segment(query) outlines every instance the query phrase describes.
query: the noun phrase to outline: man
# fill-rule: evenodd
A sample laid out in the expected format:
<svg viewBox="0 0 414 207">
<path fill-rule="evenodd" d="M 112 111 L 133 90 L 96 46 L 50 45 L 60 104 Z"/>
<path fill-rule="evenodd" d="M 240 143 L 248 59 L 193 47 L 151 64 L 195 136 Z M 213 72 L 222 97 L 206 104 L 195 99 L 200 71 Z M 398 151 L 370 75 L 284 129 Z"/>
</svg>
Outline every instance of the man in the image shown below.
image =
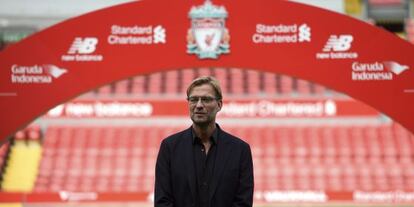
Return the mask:
<svg viewBox="0 0 414 207">
<path fill-rule="evenodd" d="M 223 131 L 215 121 L 216 115 L 223 106 L 221 89 L 217 80 L 211 77 L 200 77 L 193 81 L 187 90 L 187 97 L 191 119 L 193 123 L 191 127 L 183 131 L 167 137 L 161 144 L 156 165 L 154 207 L 251 207 L 253 200 L 253 168 L 251 152 L 249 145 L 240 139 Z"/>
</svg>

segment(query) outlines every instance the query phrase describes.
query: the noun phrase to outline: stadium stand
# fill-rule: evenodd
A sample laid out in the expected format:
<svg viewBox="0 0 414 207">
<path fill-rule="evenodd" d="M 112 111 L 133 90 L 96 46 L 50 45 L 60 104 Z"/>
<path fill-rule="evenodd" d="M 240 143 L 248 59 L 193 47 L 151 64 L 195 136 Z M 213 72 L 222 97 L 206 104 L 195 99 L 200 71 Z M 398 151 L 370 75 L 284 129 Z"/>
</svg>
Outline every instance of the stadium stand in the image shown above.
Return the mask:
<svg viewBox="0 0 414 207">
<path fill-rule="evenodd" d="M 386 122 L 379 124 L 344 124 L 339 124 L 299 125 L 276 125 L 244 126 L 224 125 L 223 128 L 245 139 L 252 146 L 255 171 L 255 187 L 256 191 L 325 190 L 339 192 L 343 191 L 414 192 L 414 135 L 396 123 Z M 64 120 L 57 120 L 57 124 L 43 127 L 33 126 L 17 132 L 11 142 L 3 144 L 0 148 L 0 164 L 1 192 L 13 191 L 43 193 L 63 191 L 126 193 L 131 192 L 151 192 L 153 188 L 155 159 L 161 139 L 172 133 L 183 129 L 188 126 L 140 126 L 113 126 L 104 121 L 104 125 L 93 121 L 88 125 L 70 123 L 66 125 Z M 226 99 L 243 97 L 278 98 L 328 97 L 335 99 L 350 98 L 334 92 L 321 85 L 281 74 L 277 74 L 233 68 L 188 68 L 181 70 L 161 72 L 133 77 L 106 85 L 80 97 L 78 99 L 110 98 L 114 100 L 127 97 L 140 97 L 176 99 L 183 97 L 189 84 L 195 77 L 203 75 L 214 75 L 220 82 Z M 365 15 L 361 10 L 366 1 L 346 0 L 346 4 L 353 3 L 354 16 L 375 25 L 379 21 Z M 414 20 L 410 18 L 405 21 L 405 35 L 408 41 L 414 42 Z M 4 35 L 0 35 L 0 52 L 13 42 L 3 40 Z M 400 1 L 368 1 L 375 4 Z M 1 202 L 0 206 L 13 206 Z M 94 206 L 103 206 L 102 202 Z"/>
<path fill-rule="evenodd" d="M 280 74 L 274 74 L 252 70 L 243 70 L 236 68 L 188 68 L 181 70 L 176 70 L 145 75 L 123 80 L 101 87 L 86 95 L 87 97 L 95 95 L 100 97 L 118 95 L 125 95 L 134 96 L 138 95 L 145 96 L 167 96 L 171 98 L 180 97 L 185 93 L 186 88 L 194 78 L 204 75 L 213 75 L 219 80 L 222 86 L 223 93 L 228 96 L 237 97 L 241 97 L 246 96 L 253 97 L 257 96 L 262 97 L 270 97 L 283 95 L 286 96 L 317 96 L 326 95 L 327 89 L 320 85 L 307 81 Z"/>
<path fill-rule="evenodd" d="M 244 124 L 236 126 L 234 120 L 222 124 L 224 129 L 245 139 L 252 146 L 255 174 L 255 192 L 354 192 L 358 191 L 375 192 L 414 192 L 414 136 L 398 124 L 388 120 L 377 121 L 382 117 L 370 117 L 370 121 L 353 123 L 335 116 L 332 121 L 322 117 L 311 122 L 298 124 L 293 120 L 285 119 L 274 122 L 261 117 L 261 124 Z M 120 125 L 112 125 L 110 120 L 104 121 L 94 118 L 80 122 L 55 119 L 51 122 L 38 121 L 42 128 L 36 125 L 15 133 L 14 144 L 10 145 L 10 154 L 3 175 L 2 192 L 18 191 L 39 194 L 70 192 L 91 192 L 115 194 L 142 193 L 149 193 L 153 191 L 155 163 L 159 145 L 163 138 L 188 126 L 178 121 L 173 125 L 162 123 L 163 117 L 154 117 L 150 120 L 157 125 L 145 124 L 145 119 L 134 124 Z M 181 100 L 185 97 L 186 87 L 198 75 L 214 75 L 221 82 L 226 100 L 245 98 L 250 99 L 277 98 L 297 100 L 328 98 L 332 100 L 352 99 L 345 95 L 337 93 L 315 83 L 280 74 L 274 74 L 252 70 L 243 70 L 236 68 L 187 68 L 187 69 L 162 72 L 133 77 L 106 85 L 76 99 L 85 101 L 97 99 L 122 100 L 152 99 Z M 21 158 L 17 159 L 16 152 L 21 152 Z M 186 117 L 177 117 L 177 119 L 189 119 Z M 27 178 L 22 179 L 23 173 Z"/>
<path fill-rule="evenodd" d="M 130 85 L 131 89 L 131 93 L 134 94 L 144 94 L 145 82 L 146 84 L 144 76 L 138 76 L 133 78 L 132 79 Z"/>
<path fill-rule="evenodd" d="M 251 145 L 254 159 L 256 190 L 321 190 L 344 191 L 366 190 L 371 191 L 378 190 L 389 191 L 396 190 L 407 191 L 414 190 L 414 155 L 413 150 L 414 146 L 413 137 L 397 124 L 385 124 L 377 126 L 366 125 L 360 126 L 324 126 L 314 127 L 304 126 L 296 127 L 292 126 L 276 127 L 256 127 L 224 126 L 231 132 L 245 139 Z M 150 126 L 131 127 L 79 126 L 54 126 L 47 129 L 43 145 L 43 153 L 34 191 L 39 192 L 55 192 L 61 190 L 65 190 L 85 192 L 91 191 L 106 192 L 129 192 L 152 191 L 153 187 L 155 161 L 159 144 L 162 138 L 186 127 Z"/>
<path fill-rule="evenodd" d="M 39 175 L 34 190 L 40 192 L 58 191 L 63 189 L 74 191 L 93 191 L 106 192 L 110 191 L 121 192 L 151 191 L 153 183 L 153 170 L 160 140 L 177 129 L 172 128 L 136 127 L 52 127 L 47 130 L 43 147 L 44 151 L 42 161 L 40 165 Z"/>
<path fill-rule="evenodd" d="M 31 192 L 33 188 L 37 176 L 38 166 L 41 158 L 42 150 L 40 142 L 40 128 L 31 126 L 25 130 L 17 132 L 14 137 L 14 141 L 11 147 L 9 156 L 7 161 L 7 165 L 4 170 L 2 184 L 2 190 L 8 192 Z"/>
<path fill-rule="evenodd" d="M 8 156 L 10 146 L 9 141 L 7 141 L 1 145 L 0 148 L 0 181 L 2 180 L 2 176 L 4 169 L 6 165 L 6 163 Z M 0 186 L 1 188 L 1 184 Z"/>
<path fill-rule="evenodd" d="M 412 43 L 414 43 L 414 19 L 412 18 L 405 20 L 405 29 L 407 40 Z"/>
</svg>

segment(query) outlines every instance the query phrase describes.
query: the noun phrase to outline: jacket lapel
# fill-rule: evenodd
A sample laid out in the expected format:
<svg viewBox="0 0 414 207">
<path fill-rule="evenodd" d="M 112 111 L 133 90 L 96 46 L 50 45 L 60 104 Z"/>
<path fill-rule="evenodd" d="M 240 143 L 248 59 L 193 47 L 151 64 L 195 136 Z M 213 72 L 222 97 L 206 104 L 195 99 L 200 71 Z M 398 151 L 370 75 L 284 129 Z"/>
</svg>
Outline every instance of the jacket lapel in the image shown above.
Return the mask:
<svg viewBox="0 0 414 207">
<path fill-rule="evenodd" d="M 194 158 L 193 152 L 192 137 L 191 130 L 191 126 L 190 128 L 186 130 L 183 134 L 184 143 L 183 144 L 185 145 L 183 149 L 184 157 L 185 169 L 188 170 L 188 180 L 191 193 L 192 197 L 195 202 L 196 196 L 196 190 L 195 171 L 194 163 L 193 156 Z"/>
<path fill-rule="evenodd" d="M 217 124 L 217 128 L 219 131 L 218 140 L 217 151 L 214 170 L 213 174 L 211 187 L 209 190 L 209 199 L 211 200 L 214 194 L 219 182 L 226 165 L 228 159 L 230 154 L 231 154 L 232 148 L 230 147 L 229 140 L 225 133 L 221 130 Z"/>
</svg>

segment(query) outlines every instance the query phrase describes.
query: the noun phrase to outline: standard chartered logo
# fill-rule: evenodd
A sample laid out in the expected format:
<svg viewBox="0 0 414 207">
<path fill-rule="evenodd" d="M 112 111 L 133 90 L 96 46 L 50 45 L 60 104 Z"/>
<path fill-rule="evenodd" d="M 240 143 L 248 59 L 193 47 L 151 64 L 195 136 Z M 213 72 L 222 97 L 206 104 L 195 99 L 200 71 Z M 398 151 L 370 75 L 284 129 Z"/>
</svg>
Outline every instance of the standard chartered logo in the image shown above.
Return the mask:
<svg viewBox="0 0 414 207">
<path fill-rule="evenodd" d="M 298 37 L 299 35 L 299 42 L 310 42 L 311 40 L 311 28 L 306 24 L 302 24 L 299 28 L 299 32 Z"/>
<path fill-rule="evenodd" d="M 153 31 L 153 36 L 154 34 L 153 39 L 154 37 L 153 42 L 156 43 L 166 43 L 166 31 L 164 27 L 163 29 L 163 27 L 159 25 L 155 27 Z"/>
<path fill-rule="evenodd" d="M 112 25 L 110 29 L 110 34 L 107 39 L 108 43 L 111 45 L 141 45 L 162 44 L 166 44 L 166 28 L 161 25 L 154 26 L 152 25 L 148 25 L 144 26 L 138 25 L 123 26 L 119 25 Z"/>
<path fill-rule="evenodd" d="M 256 24 L 256 30 L 252 37 L 252 41 L 257 44 L 275 44 L 304 43 L 311 42 L 311 27 L 305 23 L 300 24 L 260 24 Z"/>
</svg>

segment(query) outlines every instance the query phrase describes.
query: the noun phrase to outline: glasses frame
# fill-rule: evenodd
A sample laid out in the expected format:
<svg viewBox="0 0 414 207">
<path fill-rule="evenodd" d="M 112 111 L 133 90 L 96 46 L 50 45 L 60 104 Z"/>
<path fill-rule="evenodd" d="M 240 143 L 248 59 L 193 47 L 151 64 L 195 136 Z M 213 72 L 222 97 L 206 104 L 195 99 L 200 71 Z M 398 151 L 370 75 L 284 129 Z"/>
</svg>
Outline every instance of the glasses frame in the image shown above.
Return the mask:
<svg viewBox="0 0 414 207">
<path fill-rule="evenodd" d="M 205 96 L 189 96 L 191 97 L 187 97 L 187 100 L 190 104 L 195 105 L 199 102 L 200 102 L 204 105 L 205 104 L 209 104 L 213 102 L 214 101 L 220 100 L 219 99 L 215 97 Z"/>
</svg>

